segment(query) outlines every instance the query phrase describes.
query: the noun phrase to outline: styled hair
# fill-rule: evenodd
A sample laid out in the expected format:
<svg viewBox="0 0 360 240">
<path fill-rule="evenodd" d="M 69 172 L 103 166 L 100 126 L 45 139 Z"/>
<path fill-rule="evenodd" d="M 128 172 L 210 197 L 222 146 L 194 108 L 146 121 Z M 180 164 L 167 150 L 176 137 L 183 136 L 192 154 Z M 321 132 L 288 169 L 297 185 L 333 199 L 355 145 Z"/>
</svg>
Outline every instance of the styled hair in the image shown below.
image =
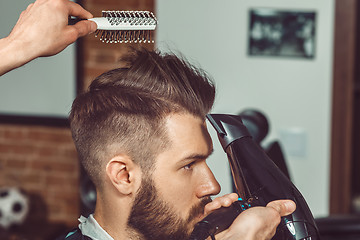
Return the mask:
<svg viewBox="0 0 360 240">
<path fill-rule="evenodd" d="M 126 63 L 126 67 L 109 71 L 97 77 L 91 84 L 88 91 L 80 95 L 74 100 L 69 118 L 72 134 L 78 153 L 80 161 L 86 171 L 96 186 L 101 187 L 106 163 L 112 158 L 120 154 L 126 154 L 145 171 L 151 171 L 154 158 L 165 149 L 170 143 L 167 137 L 164 121 L 165 117 L 172 113 L 189 113 L 205 120 L 205 115 L 209 112 L 213 104 L 215 95 L 215 89 L 212 82 L 205 73 L 174 54 L 162 54 L 158 52 L 143 49 L 134 50 L 122 60 Z"/>
</svg>

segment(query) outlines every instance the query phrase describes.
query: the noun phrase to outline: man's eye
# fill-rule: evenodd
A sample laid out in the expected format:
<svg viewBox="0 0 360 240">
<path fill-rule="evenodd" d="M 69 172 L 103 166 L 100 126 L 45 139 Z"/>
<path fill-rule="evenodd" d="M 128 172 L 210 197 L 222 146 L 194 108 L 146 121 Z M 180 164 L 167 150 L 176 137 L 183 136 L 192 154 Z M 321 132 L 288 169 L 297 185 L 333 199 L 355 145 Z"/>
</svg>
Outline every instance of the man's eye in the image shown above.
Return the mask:
<svg viewBox="0 0 360 240">
<path fill-rule="evenodd" d="M 184 169 L 187 170 L 191 170 L 194 164 L 195 164 L 195 160 L 194 162 L 192 162 L 184 166 Z"/>
</svg>

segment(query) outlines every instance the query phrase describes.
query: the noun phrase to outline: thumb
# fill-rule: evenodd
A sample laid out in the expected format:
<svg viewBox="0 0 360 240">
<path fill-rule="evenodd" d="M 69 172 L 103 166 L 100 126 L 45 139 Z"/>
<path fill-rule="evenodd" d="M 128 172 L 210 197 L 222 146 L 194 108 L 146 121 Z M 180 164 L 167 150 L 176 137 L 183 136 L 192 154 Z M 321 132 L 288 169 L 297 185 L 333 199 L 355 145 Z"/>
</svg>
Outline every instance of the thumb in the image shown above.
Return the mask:
<svg viewBox="0 0 360 240">
<path fill-rule="evenodd" d="M 81 37 L 87 35 L 87 34 L 95 32 L 97 29 L 97 24 L 95 22 L 86 20 L 83 20 L 72 26 L 76 28 L 78 33 L 78 37 Z"/>
<path fill-rule="evenodd" d="M 273 201 L 267 204 L 267 207 L 271 207 L 275 209 L 279 214 L 281 216 L 286 216 L 294 212 L 296 208 L 296 204 L 291 200 L 275 200 L 277 201 Z"/>
</svg>

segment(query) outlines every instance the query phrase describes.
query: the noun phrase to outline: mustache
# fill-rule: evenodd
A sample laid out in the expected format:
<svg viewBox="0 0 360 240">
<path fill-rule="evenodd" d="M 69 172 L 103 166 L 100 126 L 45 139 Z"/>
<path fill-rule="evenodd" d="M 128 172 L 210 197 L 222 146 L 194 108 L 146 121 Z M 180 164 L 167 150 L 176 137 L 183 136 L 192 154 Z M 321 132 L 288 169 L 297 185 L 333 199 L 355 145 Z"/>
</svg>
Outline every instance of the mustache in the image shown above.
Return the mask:
<svg viewBox="0 0 360 240">
<path fill-rule="evenodd" d="M 190 209 L 189 215 L 188 218 L 188 222 L 189 222 L 193 219 L 204 213 L 204 209 L 205 205 L 213 201 L 212 200 L 210 197 L 206 197 L 202 199 L 201 200 L 201 201 Z"/>
</svg>

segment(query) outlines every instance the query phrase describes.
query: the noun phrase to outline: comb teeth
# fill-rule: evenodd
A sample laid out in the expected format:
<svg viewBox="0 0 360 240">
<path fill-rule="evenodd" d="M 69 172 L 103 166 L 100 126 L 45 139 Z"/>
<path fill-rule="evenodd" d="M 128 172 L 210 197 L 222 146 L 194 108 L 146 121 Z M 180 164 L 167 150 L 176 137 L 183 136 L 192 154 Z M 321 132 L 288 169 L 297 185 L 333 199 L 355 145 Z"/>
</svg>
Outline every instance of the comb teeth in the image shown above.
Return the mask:
<svg viewBox="0 0 360 240">
<path fill-rule="evenodd" d="M 99 37 L 100 41 L 107 43 L 154 43 L 154 39 L 153 41 L 150 31 L 150 30 L 97 30 L 95 33 L 95 37 Z"/>
<path fill-rule="evenodd" d="M 95 36 L 100 38 L 101 41 L 107 43 L 154 43 L 154 40 L 152 38 L 151 31 L 155 29 L 157 22 L 157 20 L 153 13 L 148 11 L 102 11 L 102 17 L 107 19 L 111 26 L 118 26 L 119 30 L 115 30 L 99 29 L 95 32 Z M 124 30 L 120 29 L 123 25 Z"/>
</svg>

